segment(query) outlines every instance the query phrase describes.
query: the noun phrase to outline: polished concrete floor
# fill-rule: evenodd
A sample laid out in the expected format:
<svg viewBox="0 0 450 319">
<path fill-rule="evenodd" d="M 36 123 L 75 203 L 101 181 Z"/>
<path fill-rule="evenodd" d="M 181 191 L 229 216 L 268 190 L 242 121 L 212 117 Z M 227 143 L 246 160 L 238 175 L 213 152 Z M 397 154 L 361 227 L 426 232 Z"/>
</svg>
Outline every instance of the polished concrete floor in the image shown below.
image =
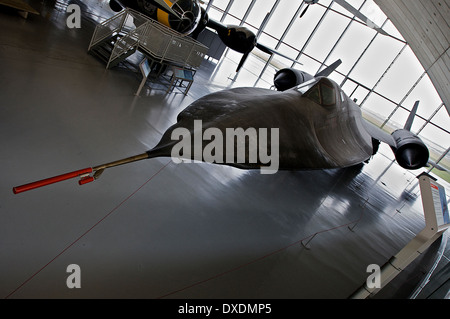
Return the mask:
<svg viewBox="0 0 450 319">
<path fill-rule="evenodd" d="M 187 96 L 175 91 L 169 94 L 150 83 L 142 90 L 140 98 L 134 95 L 141 81 L 140 75 L 122 67 L 106 70 L 104 64 L 86 52 L 96 22 L 113 15 L 104 1 L 76 2 L 82 6 L 83 16 L 80 30 L 66 27 L 67 3 L 43 1 L 34 5 L 42 15 L 23 19 L 13 11 L 2 7 L 0 11 L 0 160 L 2 177 L 0 183 L 0 296 L 7 298 L 346 298 L 366 281 L 368 264 L 383 264 L 394 255 L 425 226 L 416 172 L 405 171 L 394 162 L 391 150 L 385 146 L 368 164 L 353 168 L 322 171 L 281 171 L 273 175 L 204 163 L 176 164 L 167 158 L 147 160 L 107 170 L 98 181 L 82 186 L 71 180 L 16 195 L 12 194 L 12 187 L 40 179 L 142 153 L 155 145 L 166 129 L 176 121 L 177 114 L 194 100 L 211 92 L 234 86 L 271 86 L 269 82 L 259 81 L 252 70 L 260 65 L 254 57 L 236 77 L 236 54 L 230 51 L 221 61 L 204 61 Z M 419 273 L 387 287 L 380 296 L 388 298 L 409 296 L 410 291 L 400 294 L 405 282 L 414 288 L 429 267 L 424 265 Z M 81 270 L 81 288 L 69 289 L 66 284 L 67 266 L 77 263 Z M 449 251 L 447 247 L 436 271 L 448 271 Z M 436 258 L 437 248 L 428 257 L 427 265 Z"/>
</svg>

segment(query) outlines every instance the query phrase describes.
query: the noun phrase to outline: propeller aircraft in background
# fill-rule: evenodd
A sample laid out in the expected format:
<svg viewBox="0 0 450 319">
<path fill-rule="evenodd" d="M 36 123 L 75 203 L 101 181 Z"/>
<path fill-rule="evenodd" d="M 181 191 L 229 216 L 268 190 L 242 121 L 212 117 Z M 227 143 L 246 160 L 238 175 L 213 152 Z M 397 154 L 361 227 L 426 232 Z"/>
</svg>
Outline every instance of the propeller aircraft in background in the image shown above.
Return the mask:
<svg viewBox="0 0 450 319">
<path fill-rule="evenodd" d="M 222 41 L 225 45 L 233 50 L 243 54 L 235 72 L 239 71 L 250 53 L 255 47 L 270 55 L 276 54 L 301 65 L 301 63 L 277 51 L 258 42 L 257 35 L 244 26 L 231 25 L 227 25 L 209 18 L 204 8 L 202 8 L 197 0 L 110 0 L 109 4 L 112 10 L 118 12 L 127 7 L 134 9 L 182 34 L 191 36 L 195 39 L 207 27 L 215 30 Z M 359 17 L 363 16 L 353 7 L 349 5 L 345 5 L 346 1 L 335 1 Z M 316 3 L 318 0 L 305 1 L 307 8 L 312 4 Z M 366 23 L 371 26 L 376 24 L 369 24 L 369 19 L 365 18 Z M 385 32 L 378 28 L 379 32 Z M 267 21 L 265 19 L 263 26 Z M 306 9 L 301 16 L 305 13 Z"/>
</svg>

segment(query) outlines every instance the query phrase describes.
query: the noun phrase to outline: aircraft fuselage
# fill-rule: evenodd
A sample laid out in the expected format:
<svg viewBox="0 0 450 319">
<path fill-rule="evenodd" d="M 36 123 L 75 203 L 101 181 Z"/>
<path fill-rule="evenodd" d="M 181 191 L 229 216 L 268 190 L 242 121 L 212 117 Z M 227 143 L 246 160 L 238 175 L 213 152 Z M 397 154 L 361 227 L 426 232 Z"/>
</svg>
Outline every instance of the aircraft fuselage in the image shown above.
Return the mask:
<svg viewBox="0 0 450 319">
<path fill-rule="evenodd" d="M 364 128 L 362 115 L 359 107 L 342 92 L 337 84 L 324 77 L 308 88 L 308 83 L 286 91 L 282 92 L 261 88 L 235 88 L 210 94 L 199 99 L 190 105 L 178 115 L 176 123 L 166 131 L 156 148 L 160 157 L 162 149 L 167 148 L 166 157 L 175 142 L 172 138 L 172 131 L 179 127 L 185 128 L 194 133 L 194 120 L 202 120 L 203 130 L 211 127 L 218 128 L 225 135 L 227 128 L 241 128 L 245 130 L 249 128 L 266 129 L 279 128 L 278 150 L 279 154 L 279 169 L 322 169 L 352 166 L 369 159 L 373 152 L 372 138 Z M 264 163 L 252 163 L 248 160 L 243 163 L 224 163 L 229 165 L 247 169 L 252 168 L 259 168 Z M 269 141 L 267 147 L 270 151 L 273 147 Z M 207 146 L 209 141 L 205 141 L 203 147 Z M 316 87 L 318 91 L 314 92 Z"/>
</svg>

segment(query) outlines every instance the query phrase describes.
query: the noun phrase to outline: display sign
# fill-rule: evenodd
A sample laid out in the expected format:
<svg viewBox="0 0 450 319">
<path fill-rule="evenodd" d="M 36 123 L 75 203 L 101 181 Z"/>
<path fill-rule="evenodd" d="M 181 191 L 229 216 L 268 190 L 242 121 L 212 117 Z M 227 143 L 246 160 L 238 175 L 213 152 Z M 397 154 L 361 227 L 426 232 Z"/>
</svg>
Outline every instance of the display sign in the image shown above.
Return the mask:
<svg viewBox="0 0 450 319">
<path fill-rule="evenodd" d="M 433 181 L 430 181 L 430 186 L 434 204 L 435 213 L 437 221 L 437 226 L 440 227 L 446 225 L 450 225 L 450 222 L 448 206 L 446 198 L 445 188 Z"/>
<path fill-rule="evenodd" d="M 137 96 L 139 96 L 140 92 L 147 80 L 147 78 L 151 71 L 151 69 L 147 58 L 144 58 L 140 64 L 139 65 L 140 68 L 143 75 L 143 80 L 142 78 L 141 83 L 136 93 L 134 94 Z"/>
<path fill-rule="evenodd" d="M 146 58 L 140 63 L 140 67 L 141 71 L 142 72 L 144 77 L 147 78 L 151 70 L 150 69 L 149 63 L 147 59 Z"/>
<path fill-rule="evenodd" d="M 450 219 L 448 206 L 446 193 L 445 188 L 428 175 L 424 173 L 419 178 L 426 223 L 429 227 L 435 231 L 445 230 L 450 227 Z"/>
</svg>

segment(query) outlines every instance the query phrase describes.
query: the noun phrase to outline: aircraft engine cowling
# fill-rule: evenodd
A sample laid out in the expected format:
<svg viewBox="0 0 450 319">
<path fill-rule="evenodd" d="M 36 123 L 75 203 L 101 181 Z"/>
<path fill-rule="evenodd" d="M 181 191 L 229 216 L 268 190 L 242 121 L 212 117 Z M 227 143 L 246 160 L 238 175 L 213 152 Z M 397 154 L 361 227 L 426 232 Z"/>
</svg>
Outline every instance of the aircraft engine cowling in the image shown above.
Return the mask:
<svg viewBox="0 0 450 319">
<path fill-rule="evenodd" d="M 120 3 L 114 0 L 111 0 L 109 3 L 110 8 L 115 12 L 119 12 L 123 10 L 124 9 Z"/>
<path fill-rule="evenodd" d="M 429 150 L 419 137 L 408 130 L 401 129 L 393 132 L 392 135 L 396 143 L 397 147 L 392 147 L 395 157 L 397 161 L 400 166 L 406 169 L 418 169 L 422 167 L 426 166 L 429 158 Z"/>
<path fill-rule="evenodd" d="M 274 77 L 274 85 L 278 91 L 284 91 L 300 84 L 314 78 L 313 76 L 305 72 L 296 69 L 290 68 L 285 68 L 279 70 Z"/>
</svg>

